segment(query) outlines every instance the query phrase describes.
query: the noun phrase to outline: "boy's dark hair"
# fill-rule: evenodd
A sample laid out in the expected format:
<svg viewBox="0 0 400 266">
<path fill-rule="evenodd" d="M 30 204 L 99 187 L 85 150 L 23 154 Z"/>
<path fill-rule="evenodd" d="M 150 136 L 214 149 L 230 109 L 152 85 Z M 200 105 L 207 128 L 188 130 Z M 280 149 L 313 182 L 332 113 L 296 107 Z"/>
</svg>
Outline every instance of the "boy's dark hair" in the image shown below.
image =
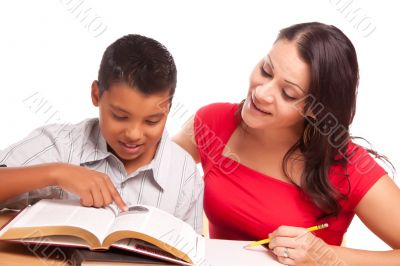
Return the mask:
<svg viewBox="0 0 400 266">
<path fill-rule="evenodd" d="M 135 34 L 129 34 L 117 40 L 106 49 L 103 55 L 98 75 L 98 84 L 101 96 L 104 91 L 108 90 L 113 83 L 124 82 L 145 94 L 152 94 L 169 90 L 171 101 L 174 94 L 177 80 L 177 72 L 174 59 L 165 46 L 153 39 L 143 36 Z"/>
</svg>

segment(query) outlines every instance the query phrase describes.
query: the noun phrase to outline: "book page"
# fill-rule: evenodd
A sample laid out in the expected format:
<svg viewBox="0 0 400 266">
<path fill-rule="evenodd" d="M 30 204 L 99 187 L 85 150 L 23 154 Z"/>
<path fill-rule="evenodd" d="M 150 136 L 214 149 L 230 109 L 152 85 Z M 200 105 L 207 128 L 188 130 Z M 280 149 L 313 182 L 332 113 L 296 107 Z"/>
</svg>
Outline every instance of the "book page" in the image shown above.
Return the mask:
<svg viewBox="0 0 400 266">
<path fill-rule="evenodd" d="M 182 260 L 163 250 L 156 246 L 150 244 L 141 240 L 135 239 L 124 239 L 119 241 L 112 245 L 112 247 L 118 248 L 123 250 L 132 251 L 139 254 L 149 256 L 161 260 L 171 262 L 178 265 L 186 265 L 190 266 L 191 264 Z"/>
<path fill-rule="evenodd" d="M 54 245 L 59 246 L 72 247 L 87 248 L 87 244 L 85 241 L 78 237 L 74 236 L 48 236 L 50 237 L 44 236 L 46 237 L 34 238 L 26 238 L 21 241 L 19 239 L 18 242 L 21 243 L 21 242 L 30 249 L 35 249 L 39 245 L 43 246 L 46 245 Z M 11 242 L 14 240 L 10 240 Z"/>
<path fill-rule="evenodd" d="M 110 233 L 122 230 L 130 230 L 150 236 L 182 251 L 190 257 L 194 261 L 199 261 L 205 257 L 204 238 L 196 233 L 190 225 L 168 213 L 154 207 L 142 205 L 138 205 L 131 208 L 132 210 L 118 215 L 113 226 L 111 228 L 109 233 Z M 168 251 L 167 246 L 164 250 Z"/>
<path fill-rule="evenodd" d="M 91 232 L 99 238 L 100 242 L 104 239 L 107 232 L 115 218 L 114 212 L 109 208 L 94 208 L 81 206 L 78 201 L 64 200 L 49 200 L 42 200 L 24 210 L 24 214 L 13 222 L 12 227 L 35 227 L 35 230 L 40 230 L 40 227 L 51 226 L 72 226 L 82 228 L 90 232 Z"/>
<path fill-rule="evenodd" d="M 126 252 L 122 250 L 118 249 L 114 249 L 110 251 L 104 252 L 94 252 L 89 250 L 83 249 L 77 249 L 72 252 L 70 257 L 70 261 L 72 265 L 79 265 L 84 266 L 91 265 L 95 266 L 104 265 L 109 266 L 113 265 L 124 266 L 151 266 L 171 266 L 177 264 L 173 264 L 144 256 L 130 252 Z"/>
</svg>

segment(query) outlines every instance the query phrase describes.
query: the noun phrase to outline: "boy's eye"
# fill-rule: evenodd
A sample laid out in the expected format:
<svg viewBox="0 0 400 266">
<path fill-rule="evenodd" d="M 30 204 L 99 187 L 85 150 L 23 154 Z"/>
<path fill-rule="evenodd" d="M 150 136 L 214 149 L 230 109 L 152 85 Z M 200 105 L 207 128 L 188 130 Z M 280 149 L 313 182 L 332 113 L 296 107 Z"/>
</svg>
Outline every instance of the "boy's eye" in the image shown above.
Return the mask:
<svg viewBox="0 0 400 266">
<path fill-rule="evenodd" d="M 161 121 L 159 120 L 146 120 L 146 123 L 150 125 L 155 125 L 159 123 Z"/>
<path fill-rule="evenodd" d="M 112 116 L 117 120 L 124 120 L 128 118 L 127 116 L 121 116 L 114 113 L 112 113 Z"/>
</svg>

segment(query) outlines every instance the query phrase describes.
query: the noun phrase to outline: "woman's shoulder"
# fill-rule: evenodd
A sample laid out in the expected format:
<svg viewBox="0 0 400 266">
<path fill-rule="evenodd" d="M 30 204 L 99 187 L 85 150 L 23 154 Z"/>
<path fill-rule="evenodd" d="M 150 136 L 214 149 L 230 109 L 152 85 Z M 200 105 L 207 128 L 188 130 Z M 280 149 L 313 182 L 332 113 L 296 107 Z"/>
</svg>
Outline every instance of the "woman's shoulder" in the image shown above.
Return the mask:
<svg viewBox="0 0 400 266">
<path fill-rule="evenodd" d="M 339 149 L 339 152 L 335 159 L 337 163 L 332 169 L 334 173 L 342 173 L 346 176 L 355 178 L 355 177 L 364 179 L 371 176 L 379 175 L 385 172 L 376 160 L 376 157 L 373 152 L 369 149 L 360 144 L 356 143 L 351 140 L 347 144 L 343 149 Z"/>
<path fill-rule="evenodd" d="M 234 121 L 235 117 L 235 114 L 238 110 L 239 104 L 235 103 L 223 102 L 217 102 L 219 103 L 214 103 L 206 105 L 202 107 L 197 111 L 195 116 L 196 120 L 200 120 L 208 124 L 223 122 L 225 123 L 229 121 Z"/>
<path fill-rule="evenodd" d="M 338 174 L 339 172 L 343 172 L 343 170 L 335 171 L 336 173 L 331 176 L 333 182 L 341 192 L 347 195 L 351 208 L 355 207 L 366 192 L 383 176 L 387 174 L 386 170 L 379 164 L 369 150 L 361 145 L 350 141 L 347 146 L 345 154 L 341 154 L 342 159 L 346 160 L 346 167 L 344 174 Z M 345 180 L 342 178 L 345 177 Z"/>
<path fill-rule="evenodd" d="M 216 114 L 233 113 L 237 110 L 239 105 L 238 103 L 222 102 L 215 102 L 217 103 L 212 103 L 204 106 L 200 108 L 197 112 L 197 113 L 212 114 Z"/>
<path fill-rule="evenodd" d="M 349 174 L 355 174 L 364 175 L 370 173 L 374 169 L 382 169 L 377 162 L 368 149 L 363 146 L 352 141 L 350 141 L 347 146 L 346 153 L 341 156 L 346 160 L 349 172 Z"/>
<path fill-rule="evenodd" d="M 197 137 L 201 136 L 201 138 L 212 138 L 213 136 L 217 136 L 224 140 L 228 139 L 231 134 L 237 126 L 239 122 L 237 112 L 240 104 L 228 103 L 215 103 L 204 106 L 197 111 L 194 120 L 194 132 Z"/>
</svg>

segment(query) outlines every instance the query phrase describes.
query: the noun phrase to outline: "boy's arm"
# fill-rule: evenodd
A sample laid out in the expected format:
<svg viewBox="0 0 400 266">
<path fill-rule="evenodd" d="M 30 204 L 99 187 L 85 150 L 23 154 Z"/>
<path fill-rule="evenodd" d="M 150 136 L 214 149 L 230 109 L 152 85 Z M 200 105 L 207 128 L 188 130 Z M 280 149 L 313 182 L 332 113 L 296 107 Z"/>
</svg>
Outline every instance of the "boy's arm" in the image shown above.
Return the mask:
<svg viewBox="0 0 400 266">
<path fill-rule="evenodd" d="M 194 195 L 195 195 L 194 202 L 194 207 L 193 214 L 194 212 L 195 229 L 197 233 L 202 235 L 204 233 L 203 230 L 203 205 L 204 189 L 204 185 L 203 178 L 197 170 L 196 172 L 196 181 Z"/>
<path fill-rule="evenodd" d="M 26 192 L 32 191 L 34 190 L 52 185 L 50 176 L 51 174 L 53 166 L 50 164 L 46 165 L 41 165 L 29 167 L 0 167 L 0 202 L 4 202 L 11 198 L 15 197 Z"/>
<path fill-rule="evenodd" d="M 75 160 L 81 153 L 77 147 L 81 147 L 86 139 L 82 139 L 82 131 L 86 130 L 87 126 L 65 125 L 49 125 L 36 129 L 24 139 L 0 152 L 0 163 L 9 167 L 0 167 L 0 208 L 8 207 L 15 208 L 20 208 L 29 203 L 33 200 L 58 196 L 54 193 L 57 189 L 48 186 L 56 186 L 74 194 L 81 198 L 81 205 L 99 207 L 107 205 L 113 201 L 123 210 L 127 207 L 107 175 L 81 166 L 73 165 L 80 162 Z"/>
<path fill-rule="evenodd" d="M 0 168 L 0 202 L 3 202 L 18 195 L 41 188 L 49 186 L 57 186 L 80 197 L 81 205 L 88 206 L 102 207 L 108 205 L 114 201 L 121 210 L 126 210 L 127 207 L 108 176 L 102 173 L 79 166 L 60 163 L 50 163 L 24 167 Z"/>
<path fill-rule="evenodd" d="M 185 187 L 182 191 L 184 194 L 184 196 L 180 197 L 180 201 L 178 204 L 181 206 L 185 206 L 185 208 L 179 210 L 178 217 L 186 222 L 191 225 L 195 231 L 199 234 L 203 234 L 203 202 L 204 184 L 203 179 L 200 175 L 196 168 L 196 165 L 194 164 L 195 171 L 190 179 L 191 181 L 186 183 Z M 188 201 L 190 204 L 186 204 L 181 201 Z"/>
</svg>

